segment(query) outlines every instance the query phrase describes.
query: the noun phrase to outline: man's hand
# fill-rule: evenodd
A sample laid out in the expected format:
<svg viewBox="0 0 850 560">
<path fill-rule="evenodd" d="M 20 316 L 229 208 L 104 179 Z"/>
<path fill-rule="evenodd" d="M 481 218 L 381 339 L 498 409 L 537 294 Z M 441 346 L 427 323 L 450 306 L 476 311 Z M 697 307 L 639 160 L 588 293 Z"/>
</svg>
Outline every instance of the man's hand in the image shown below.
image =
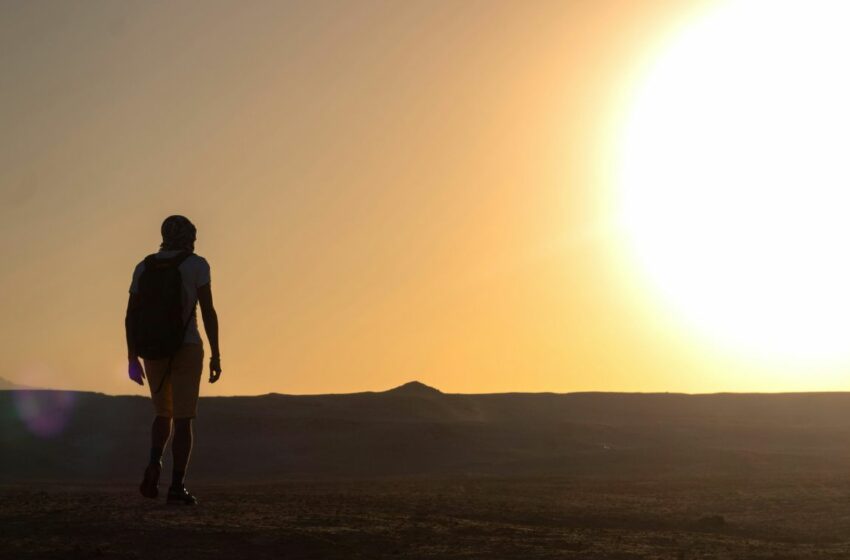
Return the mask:
<svg viewBox="0 0 850 560">
<path fill-rule="evenodd" d="M 209 368 L 210 370 L 209 383 L 213 383 L 217 382 L 221 375 L 222 371 L 220 363 L 220 356 L 214 356 L 210 358 L 210 364 Z"/>
<path fill-rule="evenodd" d="M 145 374 L 140 361 L 138 357 L 129 357 L 129 363 L 128 368 L 129 378 L 135 382 L 140 385 L 144 385 L 143 379 L 145 378 Z"/>
</svg>

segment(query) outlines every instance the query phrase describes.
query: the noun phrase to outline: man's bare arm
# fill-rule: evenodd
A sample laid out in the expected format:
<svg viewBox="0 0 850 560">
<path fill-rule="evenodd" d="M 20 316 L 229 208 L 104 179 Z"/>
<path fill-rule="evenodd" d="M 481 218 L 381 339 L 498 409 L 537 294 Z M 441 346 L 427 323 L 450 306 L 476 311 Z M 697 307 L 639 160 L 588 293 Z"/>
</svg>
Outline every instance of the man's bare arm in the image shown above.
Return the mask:
<svg viewBox="0 0 850 560">
<path fill-rule="evenodd" d="M 133 332 L 140 301 L 139 295 L 131 292 L 128 301 L 127 309 L 125 317 L 125 330 L 129 363 L 128 370 L 129 377 L 135 382 L 141 385 L 145 376 L 144 372 L 134 346 L 134 334 Z"/>
<path fill-rule="evenodd" d="M 125 318 L 125 330 L 128 353 L 128 358 L 132 359 L 137 357 L 134 346 L 134 339 L 133 332 L 136 314 L 138 313 L 139 303 L 139 295 L 134 293 L 130 293 Z"/>
<path fill-rule="evenodd" d="M 198 299 L 201 309 L 204 327 L 211 348 L 210 369 L 210 382 L 213 383 L 218 380 L 221 373 L 219 344 L 218 335 L 218 318 L 213 303 L 210 283 L 198 288 Z"/>
</svg>

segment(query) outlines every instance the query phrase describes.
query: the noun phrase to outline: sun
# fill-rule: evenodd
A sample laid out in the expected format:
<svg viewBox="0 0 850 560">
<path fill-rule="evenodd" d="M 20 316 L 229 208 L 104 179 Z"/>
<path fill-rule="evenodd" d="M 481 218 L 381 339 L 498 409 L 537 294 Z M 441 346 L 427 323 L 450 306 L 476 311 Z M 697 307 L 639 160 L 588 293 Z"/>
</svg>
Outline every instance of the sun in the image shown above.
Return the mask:
<svg viewBox="0 0 850 560">
<path fill-rule="evenodd" d="M 663 301 L 696 332 L 717 344 L 752 356 L 809 363 L 845 361 L 850 357 L 850 74 L 847 70 L 850 36 L 846 30 L 850 7 L 845 1 L 724 1 L 679 31 L 650 68 L 637 88 L 621 138 L 618 178 L 618 222 L 637 268 Z"/>
</svg>

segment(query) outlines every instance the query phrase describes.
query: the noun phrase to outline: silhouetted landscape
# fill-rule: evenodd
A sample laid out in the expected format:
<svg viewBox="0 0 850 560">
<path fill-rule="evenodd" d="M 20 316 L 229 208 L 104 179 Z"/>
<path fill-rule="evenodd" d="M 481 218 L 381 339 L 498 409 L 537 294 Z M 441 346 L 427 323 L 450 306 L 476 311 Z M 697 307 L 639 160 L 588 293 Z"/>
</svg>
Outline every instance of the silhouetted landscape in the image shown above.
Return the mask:
<svg viewBox="0 0 850 560">
<path fill-rule="evenodd" d="M 685 395 L 681 394 L 567 393 L 444 394 L 416 381 L 388 391 L 332 395 L 298 396 L 273 394 L 254 397 L 205 397 L 199 406 L 198 445 L 193 458 L 193 479 L 209 481 L 268 481 L 295 476 L 464 475 L 696 475 L 839 472 L 850 468 L 850 394 L 840 393 Z M 61 432 L 52 437 L 34 434 L 21 417 L 15 394 L 42 403 L 48 417 L 58 391 L 2 392 L 2 446 L 18 452 L 3 454 L 0 470 L 3 480 L 41 479 L 120 481 L 136 477 L 149 431 L 150 402 L 145 397 L 111 396 L 93 393 L 66 393 Z"/>
<path fill-rule="evenodd" d="M 850 478 L 850 393 L 748 394 L 567 393 L 446 394 L 416 381 L 388 391 L 345 394 L 203 398 L 190 480 L 202 503 L 190 512 L 138 497 L 136 488 L 145 460 L 151 406 L 147 398 L 78 392 L 10 390 L 0 392 L 3 501 L 0 516 L 4 529 L 2 549 L 13 557 L 220 558 L 231 557 L 344 558 L 353 557 L 458 558 L 850 558 Z M 159 555 L 154 532 L 187 543 Z"/>
<path fill-rule="evenodd" d="M 850 393 L 740 394 L 566 393 L 445 394 L 416 381 L 388 391 L 304 396 L 272 394 L 260 396 L 202 398 L 196 435 L 200 443 L 193 454 L 193 480 L 258 482 L 298 476 L 469 475 L 697 475 L 840 472 L 850 469 Z M 145 458 L 151 408 L 148 398 L 79 392 L 1 392 L 3 449 L 15 450 L 0 457 L 0 476 L 4 480 L 40 479 L 122 481 L 135 478 Z M 55 436 L 38 436 L 21 420 L 19 395 L 34 401 L 30 408 L 47 410 L 42 415 L 61 414 Z M 64 396 L 62 411 L 51 411 L 59 393 Z"/>
</svg>

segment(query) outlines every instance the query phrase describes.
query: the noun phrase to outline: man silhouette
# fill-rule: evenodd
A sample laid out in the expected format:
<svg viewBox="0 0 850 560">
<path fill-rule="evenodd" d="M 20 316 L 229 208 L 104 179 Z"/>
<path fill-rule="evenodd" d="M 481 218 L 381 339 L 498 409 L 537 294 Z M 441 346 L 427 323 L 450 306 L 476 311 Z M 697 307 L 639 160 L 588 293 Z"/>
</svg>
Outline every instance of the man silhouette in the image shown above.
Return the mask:
<svg viewBox="0 0 850 560">
<path fill-rule="evenodd" d="M 213 306 L 210 282 L 210 267 L 205 259 L 193 253 L 197 229 L 185 216 L 173 215 L 165 219 L 161 227 L 162 241 L 159 252 L 151 255 L 137 265 L 133 273 L 125 322 L 129 364 L 128 369 L 130 379 L 141 385 L 146 376 L 156 414 L 152 425 L 150 461 L 145 469 L 140 491 L 144 497 L 157 498 L 164 449 L 172 433 L 173 478 L 167 496 L 167 504 L 197 504 L 196 498 L 185 488 L 184 479 L 192 448 L 192 422 L 196 413 L 204 351 L 195 316 L 196 303 L 200 303 L 204 326 L 211 350 L 209 383 L 215 383 L 221 375 L 217 315 Z M 181 286 L 177 313 L 181 313 L 182 325 L 178 322 L 177 343 L 178 349 L 165 358 L 148 359 L 150 352 L 136 347 L 146 328 L 143 317 L 145 309 L 162 289 L 150 289 L 153 271 L 143 278 L 146 269 L 166 269 L 170 267 L 179 271 L 179 277 L 173 274 L 170 278 Z M 144 360 L 144 370 L 140 362 L 140 354 Z"/>
</svg>

